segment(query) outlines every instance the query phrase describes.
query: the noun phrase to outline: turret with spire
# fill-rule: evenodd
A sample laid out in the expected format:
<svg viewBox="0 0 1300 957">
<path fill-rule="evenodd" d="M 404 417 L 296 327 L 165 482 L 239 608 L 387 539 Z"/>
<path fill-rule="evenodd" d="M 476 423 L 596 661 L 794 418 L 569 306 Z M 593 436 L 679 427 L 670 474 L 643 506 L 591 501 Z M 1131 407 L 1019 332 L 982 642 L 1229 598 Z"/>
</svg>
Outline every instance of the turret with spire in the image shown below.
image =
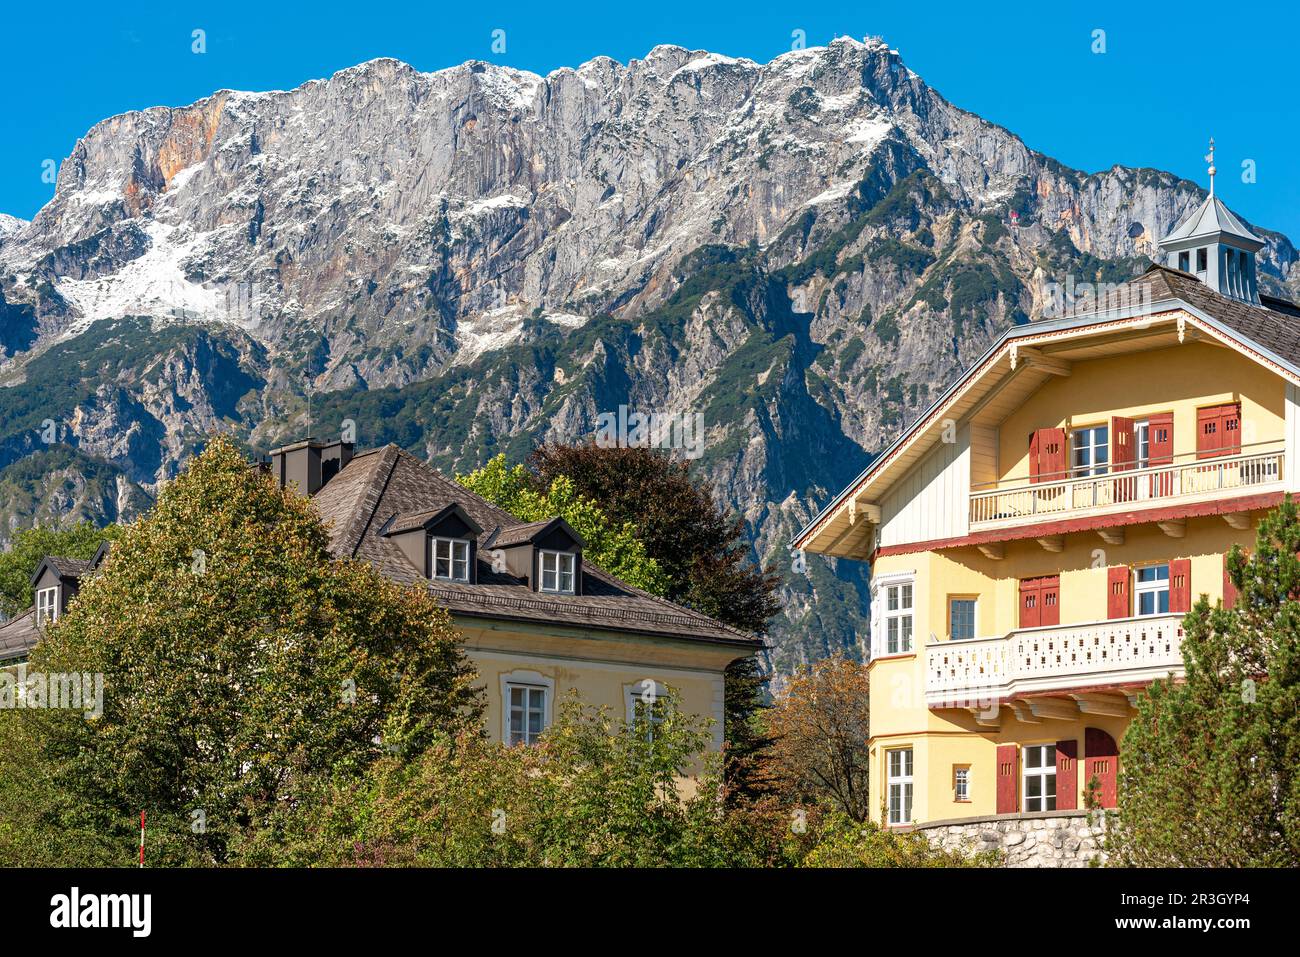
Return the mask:
<svg viewBox="0 0 1300 957">
<path fill-rule="evenodd" d="M 1201 206 L 1160 242 L 1159 249 L 1166 254 L 1166 265 L 1193 274 L 1203 283 L 1226 297 L 1258 305 L 1260 301 L 1257 287 L 1256 254 L 1266 243 L 1249 230 L 1215 194 L 1214 141 L 1211 137 L 1209 152 L 1206 156 L 1210 185 L 1209 194 Z"/>
</svg>

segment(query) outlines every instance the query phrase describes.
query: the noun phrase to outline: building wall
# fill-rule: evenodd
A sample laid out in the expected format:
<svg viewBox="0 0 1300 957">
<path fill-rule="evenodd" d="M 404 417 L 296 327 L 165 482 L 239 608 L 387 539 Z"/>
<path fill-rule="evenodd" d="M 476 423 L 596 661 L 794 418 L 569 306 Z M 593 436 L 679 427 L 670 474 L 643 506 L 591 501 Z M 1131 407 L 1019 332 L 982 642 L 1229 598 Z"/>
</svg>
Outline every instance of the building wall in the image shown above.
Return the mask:
<svg viewBox="0 0 1300 957">
<path fill-rule="evenodd" d="M 549 627 L 543 636 L 531 628 L 507 623 L 490 623 L 464 618 L 455 622 L 466 637 L 466 653 L 478 669 L 487 704 L 485 723 L 488 734 L 496 740 L 506 740 L 506 708 L 503 680 L 543 685 L 553 691 L 548 697 L 552 721 L 557 703 L 575 691 L 587 705 L 608 707 L 613 717 L 626 718 L 630 694 L 645 688 L 644 682 L 653 680 L 657 691 L 669 687 L 679 695 L 682 710 L 711 720 L 712 746 L 716 751 L 722 748 L 724 672 L 730 662 L 745 655 L 741 649 L 685 640 L 671 640 Z"/>
<path fill-rule="evenodd" d="M 955 537 L 966 534 L 969 526 L 969 501 L 972 469 L 969 428 L 953 426 L 951 435 L 952 441 L 942 442 L 881 502 L 881 545 L 890 545 Z M 979 467 L 987 469 L 989 456 L 980 458 Z"/>
<path fill-rule="evenodd" d="M 925 706 L 926 645 L 949 640 L 948 602 L 953 597 L 976 599 L 976 638 L 1003 637 L 1019 628 L 1020 579 L 1060 575 L 1060 626 L 1107 621 L 1107 569 L 1190 559 L 1193 602 L 1204 593 L 1212 603 L 1223 597 L 1223 556 L 1234 544 L 1253 545 L 1255 512 L 1248 529 L 1234 529 L 1221 517 L 1187 518 L 1183 537 L 1173 538 L 1154 524 L 1126 526 L 1123 544 L 1108 544 L 1094 531 L 1067 533 L 1062 552 L 1050 552 L 1034 539 L 1004 542 L 1002 559 L 990 559 L 973 546 L 877 556 L 873 565 L 873 659 L 871 663 L 871 741 L 873 785 L 882 813 L 888 774 L 886 751 L 904 746 L 913 749 L 913 819 L 918 822 L 996 814 L 996 748 L 1005 744 L 1024 745 L 1074 740 L 1082 764 L 1086 727 L 1100 728 L 1120 743 L 1130 718 L 1083 714 L 1070 718 L 1023 722 L 1005 705 L 993 710 L 998 726 L 985 727 L 967 710 Z M 1028 437 L 1036 428 L 1078 428 L 1162 412 L 1174 414 L 1174 454 L 1192 457 L 1196 453 L 1198 407 L 1240 401 L 1243 445 L 1300 438 L 1300 392 L 1232 350 L 1192 340 L 1175 348 L 1073 363 L 1071 376 L 1051 379 L 999 426 L 967 424 L 956 430 L 957 441 L 935 451 L 882 502 L 881 546 L 955 538 L 966 519 L 970 484 L 996 474 L 1002 481 L 1029 479 Z M 882 642 L 880 585 L 910 578 L 913 583 L 913 653 L 886 657 Z M 959 803 L 953 797 L 953 767 L 969 766 L 970 799 Z M 1075 807 L 1083 808 L 1086 783 L 1081 766 L 1076 776 Z M 1295 476 L 1295 443 L 1288 448 L 1288 475 Z"/>
<path fill-rule="evenodd" d="M 1230 349 L 1199 342 L 1190 342 L 1171 348 L 1074 363 L 1070 376 L 1053 378 L 999 426 L 999 458 L 1002 482 L 1029 479 L 1028 441 L 1035 429 L 1065 427 L 1069 430 L 1110 423 L 1112 416 L 1143 418 L 1153 413 L 1174 412 L 1174 456 L 1195 456 L 1198 407 L 1240 401 L 1242 408 L 1242 443 L 1249 444 L 1282 440 L 1286 433 L 1286 387 L 1282 379 L 1263 372 L 1257 363 Z"/>
</svg>

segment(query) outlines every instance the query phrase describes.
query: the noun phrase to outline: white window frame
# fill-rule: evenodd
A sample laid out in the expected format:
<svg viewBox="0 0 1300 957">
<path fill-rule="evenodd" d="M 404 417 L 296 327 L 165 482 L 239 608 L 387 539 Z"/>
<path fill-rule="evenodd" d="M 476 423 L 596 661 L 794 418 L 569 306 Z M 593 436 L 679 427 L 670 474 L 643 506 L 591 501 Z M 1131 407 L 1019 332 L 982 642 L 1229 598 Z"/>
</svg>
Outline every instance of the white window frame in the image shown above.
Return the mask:
<svg viewBox="0 0 1300 957">
<path fill-rule="evenodd" d="M 58 621 L 60 586 L 52 586 L 38 591 L 35 596 L 36 622 L 39 626 L 46 621 L 54 622 Z"/>
<path fill-rule="evenodd" d="M 1134 420 L 1133 426 L 1134 442 L 1135 468 L 1145 468 L 1149 466 L 1150 460 L 1149 437 L 1149 419 Z"/>
<path fill-rule="evenodd" d="M 887 584 L 884 588 L 884 605 L 882 612 L 884 631 L 883 639 L 885 656 L 911 654 L 914 649 L 915 582 L 910 581 Z M 894 645 L 891 649 L 891 638 Z"/>
<path fill-rule="evenodd" d="M 970 774 L 971 770 L 969 766 L 955 766 L 954 771 L 954 778 L 953 782 L 954 792 L 954 801 L 960 803 L 970 803 Z"/>
<path fill-rule="evenodd" d="M 636 724 L 638 710 L 646 706 L 645 697 L 647 692 L 651 695 L 649 722 L 647 738 L 653 740 L 655 727 L 663 722 L 664 718 L 661 710 L 656 707 L 664 698 L 668 690 L 666 685 L 653 679 L 647 678 L 624 686 L 625 698 L 627 705 L 627 723 L 630 728 Z"/>
<path fill-rule="evenodd" d="M 1168 563 L 1139 566 L 1134 567 L 1132 574 L 1133 582 L 1133 612 L 1135 617 L 1147 617 L 1168 614 L 1170 579 L 1170 567 Z M 1144 582 L 1140 580 L 1141 572 L 1152 569 L 1164 569 L 1164 577 Z M 1153 596 L 1153 611 L 1145 612 L 1141 611 L 1142 597 L 1148 594 Z M 1165 597 L 1165 610 L 1161 612 L 1159 596 L 1163 593 Z"/>
<path fill-rule="evenodd" d="M 870 612 L 871 618 L 870 648 L 869 646 L 870 660 L 888 656 L 886 638 L 887 628 L 885 621 L 886 591 L 891 585 L 908 584 L 913 585 L 913 592 L 915 596 L 916 578 L 916 570 L 896 571 L 873 576 L 870 582 L 871 594 Z"/>
<path fill-rule="evenodd" d="M 1108 424 L 1098 424 L 1075 429 L 1070 438 L 1070 469 L 1073 476 L 1091 476 L 1108 474 L 1110 467 L 1110 430 Z M 1086 451 L 1087 463 L 1079 464 L 1079 451 Z M 1103 449 L 1106 454 L 1106 462 L 1098 463 L 1098 452 Z M 1105 441 L 1097 442 L 1098 433 L 1105 433 Z M 1087 436 L 1088 442 L 1079 441 Z"/>
<path fill-rule="evenodd" d="M 448 537 L 431 537 L 431 570 L 433 579 L 457 582 L 470 582 L 470 544 L 468 540 Z M 438 574 L 438 564 L 440 560 L 447 563 L 448 574 Z M 441 557 L 438 553 L 446 545 L 446 557 Z M 464 569 L 460 575 L 456 574 L 457 565 L 461 565 Z M 461 552 L 461 557 L 457 557 L 457 552 Z"/>
<path fill-rule="evenodd" d="M 540 550 L 538 559 L 539 577 L 539 591 L 562 594 L 575 594 L 577 555 L 571 552 L 548 550 Z M 547 570 L 548 559 L 554 559 L 553 568 Z M 552 585 L 547 585 L 548 573 L 552 578 Z M 567 587 L 564 586 L 567 575 Z"/>
<path fill-rule="evenodd" d="M 886 749 L 886 766 L 887 824 L 893 826 L 912 824 L 914 789 L 914 752 L 911 747 Z M 897 806 L 895 800 L 896 792 L 898 797 Z M 896 757 L 898 757 L 896 774 Z"/>
<path fill-rule="evenodd" d="M 510 720 L 512 708 L 512 688 L 540 690 L 543 692 L 543 716 L 541 733 L 552 725 L 555 690 L 555 679 L 535 671 L 517 669 L 500 675 L 501 707 L 501 740 L 507 745 L 512 745 Z M 522 726 L 524 730 L 523 743 L 530 743 L 526 720 Z"/>
<path fill-rule="evenodd" d="M 1021 762 L 1022 766 L 1022 808 L 1023 812 L 1056 811 L 1059 796 L 1057 792 L 1055 743 L 1041 743 L 1022 746 Z M 1034 752 L 1045 760 L 1049 747 L 1053 753 L 1050 763 L 1031 768 L 1029 762 L 1029 753 Z M 1039 795 L 1030 797 L 1028 782 L 1032 779 L 1039 780 Z M 1051 795 L 1047 795 L 1047 786 L 1049 777 L 1051 782 Z M 1031 801 L 1036 801 L 1038 806 L 1030 807 Z M 1050 799 L 1051 807 L 1045 806 Z"/>
</svg>

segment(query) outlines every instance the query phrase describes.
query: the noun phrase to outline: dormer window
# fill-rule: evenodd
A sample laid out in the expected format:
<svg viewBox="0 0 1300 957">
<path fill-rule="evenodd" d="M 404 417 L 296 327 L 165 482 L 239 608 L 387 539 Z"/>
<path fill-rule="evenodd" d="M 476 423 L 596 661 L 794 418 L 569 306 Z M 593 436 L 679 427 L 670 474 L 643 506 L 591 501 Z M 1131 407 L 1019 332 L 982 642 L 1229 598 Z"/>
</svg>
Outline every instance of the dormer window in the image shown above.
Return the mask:
<svg viewBox="0 0 1300 957">
<path fill-rule="evenodd" d="M 57 586 L 40 590 L 36 594 L 36 620 L 38 625 L 47 621 L 52 622 L 57 621 L 58 615 L 58 601 L 59 589 Z"/>
<path fill-rule="evenodd" d="M 574 553 L 553 551 L 540 551 L 540 566 L 541 572 L 540 591 L 568 594 L 574 594 L 575 565 L 576 559 Z"/>
<path fill-rule="evenodd" d="M 469 582 L 470 547 L 468 540 L 436 537 L 431 539 L 433 552 L 432 577 L 436 579 L 458 582 Z"/>
</svg>

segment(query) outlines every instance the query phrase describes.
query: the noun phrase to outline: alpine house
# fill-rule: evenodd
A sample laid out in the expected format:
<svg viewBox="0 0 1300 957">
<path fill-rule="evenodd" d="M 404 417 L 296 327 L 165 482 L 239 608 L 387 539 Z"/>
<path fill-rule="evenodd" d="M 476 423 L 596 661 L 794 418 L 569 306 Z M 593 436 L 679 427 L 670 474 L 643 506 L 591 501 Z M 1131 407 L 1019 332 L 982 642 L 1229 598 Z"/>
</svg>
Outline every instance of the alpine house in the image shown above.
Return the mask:
<svg viewBox="0 0 1300 957">
<path fill-rule="evenodd" d="M 1044 815 L 1116 804 L 1121 741 L 1139 691 L 1156 678 L 1181 675 L 1182 617 L 1199 594 L 1234 604 L 1223 558 L 1234 543 L 1250 548 L 1259 517 L 1300 487 L 1300 308 L 1258 290 L 1255 256 L 1264 244 L 1214 195 L 1212 166 L 1210 196 L 1159 245 L 1165 261 L 1064 316 L 1012 327 L 797 535 L 795 548 L 872 564 L 870 742 L 873 791 L 887 825 L 927 824 L 990 816 Z"/>
</svg>

